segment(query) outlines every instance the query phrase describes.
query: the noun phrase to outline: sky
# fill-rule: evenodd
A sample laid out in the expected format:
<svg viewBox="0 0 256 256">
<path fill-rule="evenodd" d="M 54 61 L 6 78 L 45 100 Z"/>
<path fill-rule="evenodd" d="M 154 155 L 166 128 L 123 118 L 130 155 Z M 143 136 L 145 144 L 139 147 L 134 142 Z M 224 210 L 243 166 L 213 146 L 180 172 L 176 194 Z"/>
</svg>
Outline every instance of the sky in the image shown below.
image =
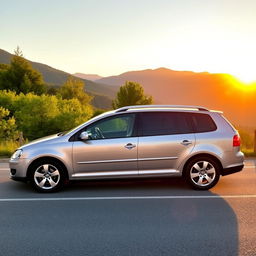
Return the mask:
<svg viewBox="0 0 256 256">
<path fill-rule="evenodd" d="M 71 73 L 79 72 L 89 74 L 98 74 L 104 76 L 117 75 L 124 72 L 133 70 L 152 69 L 163 67 L 175 70 L 188 70 L 198 72 L 229 73 L 247 82 L 256 80 L 256 70 L 255 66 L 256 54 L 256 0 L 7 0 L 0 0 L 0 48 L 12 53 L 18 44 L 27 59 L 47 64 L 55 68 Z"/>
</svg>

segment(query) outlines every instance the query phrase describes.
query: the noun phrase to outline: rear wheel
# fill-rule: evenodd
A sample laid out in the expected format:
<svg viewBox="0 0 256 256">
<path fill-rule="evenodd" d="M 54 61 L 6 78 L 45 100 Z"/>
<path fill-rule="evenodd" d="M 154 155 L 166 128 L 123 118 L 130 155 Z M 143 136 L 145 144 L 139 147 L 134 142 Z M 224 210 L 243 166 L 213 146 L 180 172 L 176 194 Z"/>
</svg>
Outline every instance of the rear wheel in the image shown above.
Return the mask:
<svg viewBox="0 0 256 256">
<path fill-rule="evenodd" d="M 30 180 L 34 188 L 40 192 L 53 192 L 58 190 L 63 186 L 64 180 L 64 171 L 62 166 L 57 161 L 51 160 L 43 160 L 36 163 L 31 167 L 30 176 Z"/>
<path fill-rule="evenodd" d="M 194 188 L 200 190 L 207 190 L 211 188 L 216 185 L 219 179 L 220 175 L 220 167 L 218 163 L 214 160 L 209 157 L 198 157 L 193 159 L 192 159 L 188 164 L 185 169 L 185 177 L 187 182 Z"/>
</svg>

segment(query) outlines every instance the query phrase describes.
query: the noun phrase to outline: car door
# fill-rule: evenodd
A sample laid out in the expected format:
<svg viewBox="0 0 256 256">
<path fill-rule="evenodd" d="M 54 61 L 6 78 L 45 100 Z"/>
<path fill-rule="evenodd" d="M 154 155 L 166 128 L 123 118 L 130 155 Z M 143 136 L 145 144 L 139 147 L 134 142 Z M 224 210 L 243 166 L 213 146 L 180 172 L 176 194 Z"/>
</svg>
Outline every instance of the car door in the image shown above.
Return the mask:
<svg viewBox="0 0 256 256">
<path fill-rule="evenodd" d="M 138 133 L 139 134 L 138 149 L 138 161 L 139 175 L 155 175 L 176 173 L 181 159 L 187 156 L 193 149 L 195 142 L 195 136 L 187 118 L 187 113 L 177 112 L 146 112 L 144 113 L 140 113 Z"/>
<path fill-rule="evenodd" d="M 74 172 L 73 177 L 82 177 L 86 178 L 103 177 L 112 177 L 138 175 L 137 156 L 138 142 L 138 138 L 136 134 L 135 123 L 136 125 L 136 114 L 120 114 L 114 116 L 108 117 L 94 123 L 79 132 L 86 131 L 89 135 L 89 140 L 83 141 L 78 139 L 73 142 L 73 160 Z"/>
</svg>

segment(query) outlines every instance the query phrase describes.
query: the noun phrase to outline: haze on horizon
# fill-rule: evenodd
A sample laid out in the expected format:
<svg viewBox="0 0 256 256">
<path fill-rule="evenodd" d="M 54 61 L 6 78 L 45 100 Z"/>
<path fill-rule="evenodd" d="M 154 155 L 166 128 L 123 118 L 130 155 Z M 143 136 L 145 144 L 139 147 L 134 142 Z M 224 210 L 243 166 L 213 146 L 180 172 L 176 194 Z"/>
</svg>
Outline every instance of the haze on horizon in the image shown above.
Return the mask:
<svg viewBox="0 0 256 256">
<path fill-rule="evenodd" d="M 14 0 L 1 2 L 0 19 L 1 43 L 0 48 L 12 52 L 19 44 L 25 57 L 31 60 L 47 64 L 70 73 L 80 72 L 90 74 L 97 74 L 105 76 L 116 75 L 131 70 L 137 70 L 164 67 L 176 70 L 189 70 L 199 72 L 205 71 L 215 73 L 229 73 L 247 82 L 256 80 L 255 66 L 256 52 L 255 48 L 256 42 L 256 1 L 252 0 L 176 0 L 172 1 L 164 0 L 143 0 L 139 1 L 131 0 L 127 1 L 109 0 L 105 1 L 81 0 L 70 1 L 66 0 L 45 1 L 35 0 Z"/>
</svg>

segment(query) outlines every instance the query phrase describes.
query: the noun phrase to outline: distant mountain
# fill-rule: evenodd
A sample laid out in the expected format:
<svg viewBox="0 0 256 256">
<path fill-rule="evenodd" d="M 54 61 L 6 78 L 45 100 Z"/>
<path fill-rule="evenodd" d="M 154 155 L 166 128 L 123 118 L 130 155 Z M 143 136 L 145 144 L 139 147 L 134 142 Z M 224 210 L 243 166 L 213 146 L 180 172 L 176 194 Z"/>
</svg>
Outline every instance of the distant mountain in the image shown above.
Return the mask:
<svg viewBox="0 0 256 256">
<path fill-rule="evenodd" d="M 239 83 L 235 78 L 230 75 L 224 74 L 213 74 L 205 72 L 199 73 L 188 71 L 176 71 L 164 68 L 154 69 L 150 69 L 138 71 L 131 71 L 115 76 L 106 77 L 93 81 L 86 79 L 82 79 L 85 83 L 86 87 L 86 91 L 95 97 L 93 101 L 94 106 L 101 108 L 111 108 L 111 102 L 119 88 L 126 81 L 134 81 L 140 83 L 144 88 L 146 93 L 152 95 L 156 104 L 171 104 L 194 105 L 199 105 L 207 107 L 210 109 L 222 110 L 227 118 L 237 125 L 251 127 L 256 127 L 256 119 L 255 115 L 256 105 L 256 87 L 251 90 L 243 90 L 239 87 Z M 31 62 L 33 67 L 43 74 L 44 80 L 48 83 L 59 86 L 63 83 L 70 74 L 53 68 L 42 63 Z M 4 63 L 8 64 L 12 55 L 6 51 L 0 50 L 0 63 Z"/>
<path fill-rule="evenodd" d="M 119 86 L 125 83 L 125 81 L 134 81 L 140 83 L 144 88 L 146 93 L 153 96 L 155 103 L 160 104 L 173 104 L 196 105 L 201 105 L 213 109 L 222 110 L 227 117 L 235 124 L 247 126 L 256 126 L 256 119 L 255 115 L 256 105 L 256 89 L 251 91 L 241 90 L 238 85 L 238 81 L 230 75 L 224 74 L 213 74 L 205 72 L 201 73 L 186 71 L 176 71 L 164 68 L 137 71 L 133 71 L 124 73 L 117 76 L 111 76 L 96 80 L 97 83 L 110 84 L 114 86 Z"/>
<path fill-rule="evenodd" d="M 85 83 L 85 87 L 86 91 L 95 97 L 94 101 L 92 102 L 97 102 L 96 107 L 103 108 L 110 108 L 111 106 L 111 99 L 114 98 L 115 94 L 116 94 L 117 88 L 103 84 L 97 83 L 86 79 L 82 79 Z M 45 82 L 51 85 L 55 86 L 59 86 L 64 83 L 71 74 L 51 67 L 47 65 L 35 62 L 29 60 L 33 68 L 41 72 Z M 11 59 L 13 55 L 4 50 L 0 49 L 0 63 L 9 64 Z M 103 100 L 104 96 L 106 98 Z M 95 99 L 98 98 L 99 96 L 99 99 Z"/>
<path fill-rule="evenodd" d="M 92 81 L 98 80 L 102 78 L 104 78 L 96 74 L 89 74 L 79 73 L 75 73 L 72 75 L 79 78 L 86 79 Z"/>
<path fill-rule="evenodd" d="M 10 53 L 1 49 L 0 50 L 0 63 L 9 64 L 10 62 L 10 60 L 12 56 Z"/>
</svg>

